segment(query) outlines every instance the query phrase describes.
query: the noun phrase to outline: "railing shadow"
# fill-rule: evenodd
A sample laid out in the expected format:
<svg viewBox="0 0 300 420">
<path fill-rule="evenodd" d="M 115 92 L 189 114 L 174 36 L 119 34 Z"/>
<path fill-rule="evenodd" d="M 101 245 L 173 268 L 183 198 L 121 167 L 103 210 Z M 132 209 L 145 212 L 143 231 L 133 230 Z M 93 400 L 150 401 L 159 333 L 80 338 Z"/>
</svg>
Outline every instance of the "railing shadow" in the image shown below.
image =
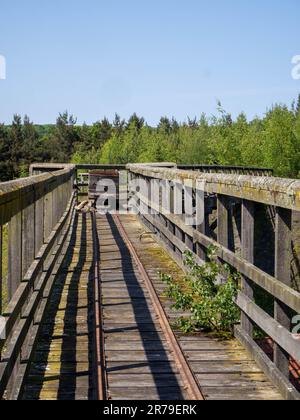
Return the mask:
<svg viewBox="0 0 300 420">
<path fill-rule="evenodd" d="M 111 371 L 122 373 L 123 370 L 127 370 L 145 366 L 149 367 L 155 384 L 158 395 L 162 399 L 166 399 L 166 392 L 171 398 L 170 389 L 175 399 L 183 399 L 181 388 L 170 361 L 168 359 L 168 353 L 162 341 L 159 333 L 151 315 L 151 310 L 147 303 L 147 298 L 138 278 L 135 273 L 135 269 L 130 252 L 121 236 L 117 227 L 111 215 L 107 215 L 107 219 L 121 256 L 122 271 L 129 295 L 137 326 L 136 330 L 140 333 L 143 344 L 147 362 L 125 364 L 117 368 L 113 368 Z M 162 387 L 162 372 L 168 372 L 168 384 L 169 390 Z M 158 368 L 163 361 L 163 366 L 162 371 Z M 116 331 L 124 332 L 124 329 L 120 329 L 116 328 Z M 151 332 L 151 340 L 149 340 L 149 332 Z M 155 342 L 155 351 L 153 348 L 153 342 Z M 130 279 L 129 284 L 125 281 Z M 145 324 L 147 324 L 147 328 L 145 330 Z M 138 294 L 139 298 L 135 298 Z M 132 330 L 129 326 L 129 331 Z"/>
<path fill-rule="evenodd" d="M 86 216 L 82 215 L 82 223 L 78 261 L 71 273 L 68 269 L 74 258 L 78 235 L 79 221 L 80 216 L 76 215 L 70 242 L 62 267 L 59 271 L 47 310 L 47 317 L 43 324 L 35 354 L 41 356 L 42 361 L 37 356 L 37 360 L 31 367 L 31 373 L 39 380 L 33 384 L 27 383 L 31 391 L 25 393 L 25 400 L 29 395 L 30 399 L 36 400 L 40 399 L 43 387 L 54 382 L 58 383 L 57 390 L 57 400 L 75 400 L 80 389 L 80 379 L 88 383 L 88 399 L 94 399 L 95 394 L 94 371 L 95 366 L 92 356 L 94 340 L 94 326 L 92 321 L 93 307 L 93 264 L 88 274 L 87 294 L 88 300 L 88 308 L 79 308 L 79 282 L 82 268 L 86 261 L 87 254 L 86 247 L 87 231 Z M 88 364 L 87 369 L 78 369 L 77 361 L 79 348 L 78 337 L 88 337 Z M 62 343 L 60 353 L 60 362 L 55 361 L 54 365 L 59 368 L 59 374 L 51 375 L 51 356 L 53 352 L 53 344 L 56 352 L 58 352 L 60 340 Z M 77 317 L 79 309 L 88 309 L 88 327 L 84 325 L 80 332 Z M 66 291 L 65 310 L 62 327 L 62 333 L 58 332 L 59 327 L 56 323 L 57 315 L 65 309 L 60 309 L 60 304 L 64 302 L 64 291 Z M 69 276 L 70 280 L 67 289 L 65 286 Z"/>
<path fill-rule="evenodd" d="M 84 335 L 82 332 L 78 333 L 79 320 L 77 318 L 79 315 L 79 275 L 82 274 L 82 268 L 86 262 L 87 252 L 86 248 L 87 238 L 87 228 L 86 215 L 82 214 L 82 223 L 79 252 L 79 257 L 76 266 L 73 270 L 68 290 L 64 322 L 64 330 L 62 347 L 61 352 L 61 374 L 57 398 L 59 400 L 76 400 L 77 386 L 77 382 L 81 376 L 89 375 L 89 383 L 90 385 L 90 378 L 91 360 L 89 351 L 89 370 L 86 372 L 77 373 L 77 365 L 79 354 L 81 348 L 77 339 L 79 334 Z M 91 301 L 89 294 L 91 279 L 91 271 L 90 269 L 87 292 L 88 307 Z M 92 339 L 89 325 L 88 330 L 88 341 L 89 347 Z M 91 399 L 93 391 L 89 385 L 88 399 Z M 72 243 L 72 255 L 73 257 L 76 242 Z M 65 369 L 68 369 L 69 375 L 64 374 Z M 89 308 L 80 308 L 85 309 L 89 312 Z M 73 331 L 70 335 L 69 330 Z M 72 257 L 69 262 L 72 263 Z"/>
</svg>

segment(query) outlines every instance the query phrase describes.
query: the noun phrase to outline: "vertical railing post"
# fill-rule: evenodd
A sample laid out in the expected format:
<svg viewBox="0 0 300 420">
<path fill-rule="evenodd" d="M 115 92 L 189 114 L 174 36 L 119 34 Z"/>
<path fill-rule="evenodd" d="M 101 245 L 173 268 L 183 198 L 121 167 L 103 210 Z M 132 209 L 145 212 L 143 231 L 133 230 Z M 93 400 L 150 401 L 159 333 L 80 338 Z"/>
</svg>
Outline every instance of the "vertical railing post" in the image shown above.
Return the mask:
<svg viewBox="0 0 300 420">
<path fill-rule="evenodd" d="M 169 211 L 171 215 L 174 215 L 175 207 L 175 196 L 174 185 L 170 185 L 169 191 L 170 197 L 170 207 Z M 175 225 L 169 220 L 167 221 L 168 225 L 168 228 L 171 234 L 175 235 Z M 173 252 L 177 251 L 175 245 L 170 242 L 170 246 Z"/>
<path fill-rule="evenodd" d="M 148 199 L 147 190 L 147 178 L 145 177 L 140 176 L 139 179 L 139 185 L 140 193 L 139 191 L 140 203 L 140 208 L 142 219 L 143 217 L 143 215 L 147 214 L 148 206 L 148 202 L 147 204 Z"/>
<path fill-rule="evenodd" d="M 43 187 L 41 190 L 41 187 L 36 187 L 35 190 L 36 197 L 35 206 L 35 227 L 34 225 L 35 233 L 35 256 L 37 256 L 40 250 L 44 243 L 44 206 Z"/>
<path fill-rule="evenodd" d="M 21 200 L 21 196 L 12 203 L 12 205 L 15 215 L 11 219 L 8 226 L 8 292 L 8 300 L 10 301 L 17 289 L 21 282 L 22 276 L 22 219 Z"/>
<path fill-rule="evenodd" d="M 35 257 L 35 236 L 34 232 L 35 228 L 35 203 L 34 205 L 35 198 L 34 189 L 30 190 L 32 191 L 26 193 L 26 194 L 22 199 L 23 208 L 22 215 L 22 277 L 24 277 Z"/>
<path fill-rule="evenodd" d="M 63 184 L 60 184 L 57 189 L 57 209 L 58 207 L 57 214 L 57 222 L 59 221 L 63 213 L 64 205 L 63 191 L 62 190 Z"/>
<path fill-rule="evenodd" d="M 151 186 L 151 182 L 150 178 L 147 177 L 146 179 L 147 191 L 148 206 L 147 211 L 147 215 L 151 215 L 152 211 L 152 203 L 151 198 L 152 200 Z"/>
<path fill-rule="evenodd" d="M 56 181 L 55 186 L 55 187 L 52 192 L 52 225 L 51 232 L 57 223 L 58 220 L 59 198 L 58 196 L 59 188 Z"/>
<path fill-rule="evenodd" d="M 180 181 L 176 181 L 175 184 L 174 189 L 175 187 L 174 194 L 174 211 L 175 215 L 179 218 L 182 218 L 183 214 L 183 186 Z M 185 241 L 185 237 L 183 232 L 181 228 L 176 225 L 175 226 L 175 235 L 177 239 L 179 239 L 183 245 Z M 183 255 L 181 250 L 176 247 L 175 251 L 180 261 L 180 263 L 183 259 Z"/>
<path fill-rule="evenodd" d="M 255 205 L 253 201 L 243 200 L 242 205 L 242 231 L 241 235 L 242 249 L 242 257 L 250 263 L 253 264 L 254 262 L 254 243 L 255 221 Z M 249 298 L 253 301 L 254 293 L 253 282 L 245 276 L 242 276 L 241 284 L 242 292 Z M 249 317 L 245 313 L 241 313 L 241 326 L 245 333 L 249 335 L 253 339 L 253 323 Z"/>
<path fill-rule="evenodd" d="M 53 191 L 50 191 L 45 195 L 44 200 L 44 241 L 45 243 L 47 239 L 51 233 L 53 224 Z"/>
<path fill-rule="evenodd" d="M 206 235 L 207 235 L 206 223 L 206 213 L 205 192 L 202 184 L 203 191 L 199 190 L 200 184 L 199 186 L 197 182 L 196 193 L 195 191 L 196 197 L 196 212 L 197 224 L 196 228 L 201 234 Z M 206 262 L 207 258 L 206 252 L 204 247 L 200 244 L 196 242 L 196 253 L 200 259 L 204 262 Z"/>
<path fill-rule="evenodd" d="M 229 247 L 229 210 L 228 197 L 223 195 L 219 194 L 217 198 L 217 217 L 218 239 L 218 243 L 228 249 Z"/>
<path fill-rule="evenodd" d="M 151 183 L 151 198 L 150 196 L 151 204 L 151 213 L 154 224 L 155 226 L 155 221 L 159 221 L 159 217 L 160 199 L 160 184 L 159 180 L 152 180 Z"/>
<path fill-rule="evenodd" d="M 188 179 L 185 183 L 184 188 L 184 202 L 185 218 L 185 222 L 187 225 L 187 220 L 192 217 L 193 213 L 193 189 L 192 182 L 190 183 Z M 193 237 L 192 237 L 186 233 L 185 236 L 185 242 L 186 246 L 190 251 L 194 252 L 194 242 Z"/>
<path fill-rule="evenodd" d="M 170 223 L 169 225 L 169 221 L 166 216 L 170 211 L 170 201 L 171 197 L 170 190 L 170 185 L 168 181 L 167 180 L 163 180 L 161 184 L 162 188 L 161 189 L 161 221 L 164 226 L 168 229 L 169 229 Z M 169 239 L 162 232 L 162 237 L 164 242 L 167 244 L 168 248 L 171 248 L 173 251 L 173 245 Z"/>
<path fill-rule="evenodd" d="M 291 243 L 292 212 L 293 211 L 281 208 L 277 208 L 276 215 L 275 253 L 275 277 L 280 281 L 290 287 L 292 286 L 291 275 L 291 254 L 292 256 Z M 290 357 L 279 345 L 275 344 L 274 351 L 274 361 L 278 369 L 287 377 L 289 377 L 289 371 Z M 285 328 L 290 332 L 291 324 L 290 311 L 288 307 L 279 300 L 275 300 L 275 319 Z"/>
<path fill-rule="evenodd" d="M 75 167 L 73 178 L 72 176 L 70 180 L 68 183 L 69 187 L 71 182 L 72 181 L 74 185 L 75 182 L 77 187 L 79 181 L 78 178 L 78 169 L 76 165 L 76 169 Z M 78 196 L 77 194 L 76 201 L 76 205 L 78 205 Z M 73 190 L 73 185 L 72 188 Z"/>
<path fill-rule="evenodd" d="M 119 172 L 119 210 L 120 214 L 126 214 L 126 211 L 128 202 L 129 192 L 128 188 L 129 176 L 129 172 L 124 170 Z"/>
</svg>

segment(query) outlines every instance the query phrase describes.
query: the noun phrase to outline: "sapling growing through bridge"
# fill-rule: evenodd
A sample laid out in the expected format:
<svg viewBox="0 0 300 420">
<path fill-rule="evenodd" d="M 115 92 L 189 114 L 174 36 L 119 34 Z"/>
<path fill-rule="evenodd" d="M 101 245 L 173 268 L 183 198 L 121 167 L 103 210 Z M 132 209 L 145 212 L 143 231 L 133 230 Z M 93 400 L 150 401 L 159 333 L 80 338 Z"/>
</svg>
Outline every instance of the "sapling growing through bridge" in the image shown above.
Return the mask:
<svg viewBox="0 0 300 420">
<path fill-rule="evenodd" d="M 234 301 L 237 296 L 239 277 L 228 265 L 222 268 L 215 258 L 215 248 L 210 248 L 208 255 L 209 261 L 201 266 L 196 263 L 193 254 L 189 252 L 185 253 L 185 265 L 188 269 L 189 273 L 182 281 L 177 282 L 170 276 L 163 274 L 161 275 L 162 279 L 168 286 L 165 292 L 165 296 L 175 300 L 173 307 L 174 310 L 187 312 L 187 316 L 178 318 L 176 323 L 180 330 L 186 333 L 194 332 L 200 330 L 205 330 L 229 337 L 233 334 L 233 326 L 240 321 L 240 312 Z M 220 278 L 226 276 L 226 282 L 220 282 Z"/>
</svg>

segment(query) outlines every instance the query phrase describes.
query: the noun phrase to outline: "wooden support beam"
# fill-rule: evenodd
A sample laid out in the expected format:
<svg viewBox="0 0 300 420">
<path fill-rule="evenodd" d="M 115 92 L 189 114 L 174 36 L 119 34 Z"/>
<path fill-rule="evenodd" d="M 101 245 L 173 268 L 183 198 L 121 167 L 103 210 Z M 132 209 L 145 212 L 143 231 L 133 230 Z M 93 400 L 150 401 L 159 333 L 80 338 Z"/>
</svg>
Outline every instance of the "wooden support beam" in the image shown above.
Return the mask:
<svg viewBox="0 0 300 420">
<path fill-rule="evenodd" d="M 32 191 L 31 194 L 23 198 L 24 202 L 24 208 L 22 212 L 22 278 L 24 277 L 31 264 L 35 257 L 35 212 L 34 195 L 34 191 Z"/>
<path fill-rule="evenodd" d="M 252 264 L 254 263 L 254 239 L 255 217 L 255 204 L 252 202 L 243 199 L 242 206 L 242 258 L 248 262 Z M 249 299 L 253 300 L 254 296 L 254 287 L 253 282 L 248 278 L 246 276 L 242 276 L 242 280 L 241 285 L 242 291 Z M 251 319 L 243 312 L 241 316 L 241 325 L 244 332 L 252 338 L 253 336 L 253 323 Z"/>
<path fill-rule="evenodd" d="M 21 282 L 22 276 L 22 217 L 22 212 L 19 212 L 14 216 L 9 223 L 8 228 L 8 300 L 10 301 L 17 289 Z M 19 203 L 14 204 L 19 206 Z"/>
<path fill-rule="evenodd" d="M 285 400 L 300 400 L 300 394 L 289 381 L 278 369 L 274 368 L 274 364 L 272 362 L 262 349 L 259 346 L 256 341 L 248 335 L 238 326 L 236 326 L 235 331 L 235 336 L 246 349 L 250 353 L 257 364 L 264 372 L 271 382 L 275 386 L 279 389 L 282 395 Z"/>
<path fill-rule="evenodd" d="M 275 277 L 284 284 L 290 287 L 292 286 L 291 273 L 291 255 L 292 257 L 291 242 L 292 239 L 291 234 L 292 214 L 291 210 L 281 209 L 283 208 L 277 208 L 276 215 L 275 258 Z M 291 315 L 290 310 L 284 303 L 277 299 L 275 302 L 275 319 L 285 328 L 290 332 L 291 324 Z M 279 370 L 287 377 L 289 377 L 289 370 L 290 358 L 288 353 L 280 346 L 276 344 L 274 350 L 274 361 Z"/>
<path fill-rule="evenodd" d="M 196 213 L 197 223 L 200 222 L 196 227 L 198 232 L 203 233 L 201 234 L 207 235 L 207 229 L 206 212 L 205 207 L 206 207 L 204 190 L 202 191 L 198 189 L 196 191 Z M 196 243 L 196 252 L 200 259 L 204 262 L 206 262 L 207 258 L 205 247 L 198 243 Z"/>
<path fill-rule="evenodd" d="M 219 194 L 217 200 L 218 211 L 217 215 L 218 229 L 218 243 L 228 249 L 229 249 L 229 212 L 228 197 Z"/>
<path fill-rule="evenodd" d="M 284 328 L 279 322 L 275 320 L 262 309 L 246 296 L 241 292 L 238 295 L 236 302 L 240 309 L 244 312 L 264 331 L 279 345 L 281 349 L 287 352 L 296 360 L 300 360 L 300 350 L 299 341 L 295 339 L 295 338 L 289 329 Z"/>
<path fill-rule="evenodd" d="M 35 232 L 35 256 L 37 256 L 40 250 L 44 243 L 44 198 L 42 197 L 35 202 L 35 226 L 34 224 Z"/>
<path fill-rule="evenodd" d="M 175 231 L 174 233 L 175 237 L 179 240 L 182 245 L 184 244 L 184 234 L 182 230 L 178 227 L 175 224 Z M 183 259 L 183 255 L 181 249 L 176 246 L 175 244 L 175 252 L 178 257 L 182 262 Z"/>
<path fill-rule="evenodd" d="M 193 229 L 193 224 L 192 222 L 194 210 L 193 203 L 193 183 L 188 180 L 187 180 L 184 185 L 184 211 L 185 223 L 187 226 L 191 226 Z M 185 234 L 185 243 L 188 249 L 192 252 L 194 252 L 194 245 L 193 236 L 191 236 L 187 234 Z"/>
<path fill-rule="evenodd" d="M 188 249 L 192 252 L 194 252 L 194 245 L 193 238 L 187 234 L 185 234 L 185 244 Z"/>
<path fill-rule="evenodd" d="M 207 260 L 207 255 L 205 251 L 205 248 L 198 243 L 196 243 L 196 252 L 198 256 L 203 262 L 204 264 Z"/>
<path fill-rule="evenodd" d="M 47 239 L 51 233 L 53 226 L 53 193 L 51 190 L 44 198 L 44 241 L 45 243 Z"/>
<path fill-rule="evenodd" d="M 170 214 L 174 214 L 175 210 L 175 195 L 174 186 L 170 186 L 169 190 L 170 198 Z M 175 227 L 173 223 L 172 223 L 169 218 L 167 221 L 168 225 L 168 228 L 172 235 L 173 234 L 174 236 L 175 232 Z M 176 249 L 175 245 L 171 242 L 170 241 L 170 247 L 175 253 Z"/>
</svg>

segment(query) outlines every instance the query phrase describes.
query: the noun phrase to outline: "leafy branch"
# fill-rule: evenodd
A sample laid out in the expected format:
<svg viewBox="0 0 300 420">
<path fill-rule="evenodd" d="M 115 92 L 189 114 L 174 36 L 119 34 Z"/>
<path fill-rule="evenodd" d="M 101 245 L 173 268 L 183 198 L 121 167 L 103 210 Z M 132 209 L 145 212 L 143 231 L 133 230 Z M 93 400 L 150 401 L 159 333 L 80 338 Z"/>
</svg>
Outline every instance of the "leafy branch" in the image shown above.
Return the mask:
<svg viewBox="0 0 300 420">
<path fill-rule="evenodd" d="M 193 254 L 189 252 L 185 253 L 185 265 L 188 269 L 189 273 L 182 281 L 177 282 L 170 276 L 163 274 L 160 276 L 167 286 L 165 293 L 167 297 L 174 300 L 173 310 L 188 312 L 189 316 L 178 318 L 176 324 L 179 329 L 186 333 L 200 330 L 206 330 L 220 334 L 232 334 L 234 325 L 240 320 L 240 311 L 234 302 L 238 289 L 239 275 L 232 271 L 229 266 L 221 266 L 217 261 L 215 257 L 215 250 L 213 247 L 209 249 L 208 256 L 209 261 L 201 266 L 196 263 Z"/>
</svg>

